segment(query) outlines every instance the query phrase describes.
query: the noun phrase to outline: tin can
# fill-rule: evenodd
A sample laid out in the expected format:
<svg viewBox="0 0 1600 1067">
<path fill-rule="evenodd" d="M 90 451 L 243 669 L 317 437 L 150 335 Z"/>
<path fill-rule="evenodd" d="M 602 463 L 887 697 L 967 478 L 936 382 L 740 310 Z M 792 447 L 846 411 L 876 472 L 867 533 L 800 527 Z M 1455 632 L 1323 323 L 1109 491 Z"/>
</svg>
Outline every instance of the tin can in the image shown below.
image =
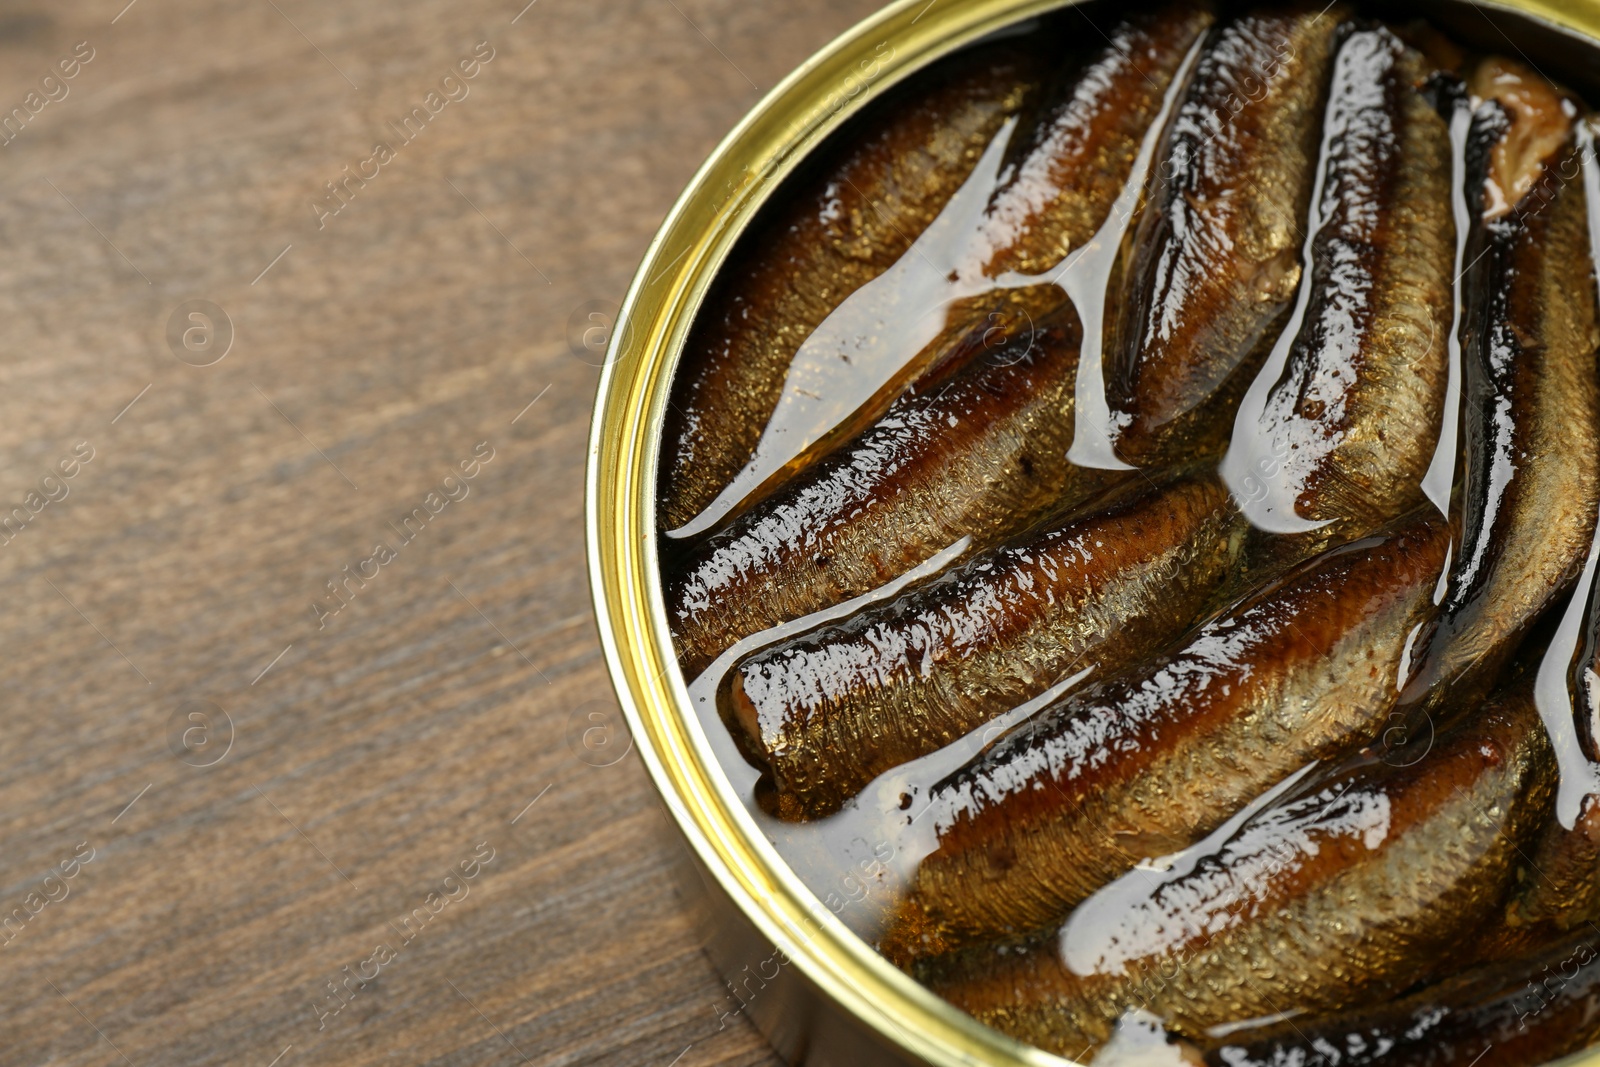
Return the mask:
<svg viewBox="0 0 1600 1067">
<path fill-rule="evenodd" d="M 694 711 L 668 632 L 657 557 L 656 480 L 664 415 L 675 369 L 700 304 L 740 235 L 801 162 L 867 103 L 947 54 L 1051 11 L 1071 6 L 1074 0 L 902 0 L 847 31 L 786 78 L 739 123 L 693 177 L 648 248 L 620 311 L 600 379 L 589 444 L 586 517 L 591 590 L 607 664 L 633 739 L 684 845 L 681 881 L 704 934 L 706 950 L 727 984 L 727 999 L 708 1010 L 707 1024 L 744 1016 L 754 1023 L 789 1064 L 1043 1065 L 1067 1063 L 975 1022 L 898 970 L 847 929 L 786 864 L 732 791 Z M 1453 0 L 1404 5 L 1484 50 L 1517 49 L 1549 75 L 1593 97 L 1600 84 L 1600 0 L 1523 0 L 1471 5 Z M 1562 1061 L 1600 1067 L 1600 1048 Z"/>
</svg>

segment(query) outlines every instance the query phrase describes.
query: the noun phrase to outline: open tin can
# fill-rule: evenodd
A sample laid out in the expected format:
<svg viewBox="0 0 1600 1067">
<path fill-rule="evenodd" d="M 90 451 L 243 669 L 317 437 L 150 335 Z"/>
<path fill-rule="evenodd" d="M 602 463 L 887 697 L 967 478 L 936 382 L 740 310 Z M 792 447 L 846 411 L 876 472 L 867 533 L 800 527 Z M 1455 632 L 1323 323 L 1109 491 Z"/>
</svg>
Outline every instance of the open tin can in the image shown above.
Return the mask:
<svg viewBox="0 0 1600 1067">
<path fill-rule="evenodd" d="M 701 914 L 708 953 L 727 983 L 728 997 L 706 1008 L 708 1027 L 743 1014 L 765 1034 L 785 1061 L 797 1064 L 1041 1064 L 1066 1062 L 982 1026 L 891 965 L 845 925 L 780 855 L 737 795 L 694 707 L 669 634 L 658 559 L 657 474 L 663 423 L 675 370 L 702 301 L 739 238 L 802 161 L 869 102 L 946 55 L 1073 3 L 1069 0 L 902 0 L 845 33 L 791 74 L 753 109 L 710 156 L 673 207 L 644 257 L 622 306 L 601 375 L 589 446 L 586 517 L 591 587 L 607 664 L 633 739 L 685 844 L 682 885 Z M 1404 6 L 1471 44 L 1495 50 L 1516 49 L 1550 75 L 1593 99 L 1600 82 L 1600 1 L 1530 0 L 1472 5 L 1440 0 Z M 1600 1049 L 1565 1060 L 1600 1065 Z"/>
</svg>

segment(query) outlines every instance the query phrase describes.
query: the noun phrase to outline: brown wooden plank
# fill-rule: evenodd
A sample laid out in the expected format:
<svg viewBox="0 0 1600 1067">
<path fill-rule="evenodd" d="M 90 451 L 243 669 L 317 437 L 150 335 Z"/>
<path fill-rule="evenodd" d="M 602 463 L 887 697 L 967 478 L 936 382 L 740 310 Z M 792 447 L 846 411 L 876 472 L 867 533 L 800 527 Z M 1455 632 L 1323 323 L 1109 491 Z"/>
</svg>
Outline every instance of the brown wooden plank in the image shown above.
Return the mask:
<svg viewBox="0 0 1600 1067">
<path fill-rule="evenodd" d="M 67 6 L 22 0 L 0 6 L 0 107 L 17 106 L 83 40 L 94 55 L 0 150 L 0 507 L 21 504 L 47 470 L 86 441 L 94 456 L 0 551 L 7 609 L 0 617 L 0 914 L 21 906 L 81 841 L 95 856 L 0 948 L 0 1064 L 368 1064 L 670 1064 L 758 1064 L 772 1059 L 748 1025 L 717 1026 L 721 987 L 698 952 L 665 867 L 670 847 L 637 758 L 594 768 L 567 741 L 571 718 L 608 690 L 586 594 L 581 523 L 582 455 L 596 372 L 567 350 L 567 318 L 583 301 L 619 299 L 652 231 L 700 160 L 764 90 L 873 6 L 862 0 L 750 5 L 728 0 L 538 1 L 518 15 L 518 0 L 93 2 Z M 495 458 L 320 631 L 312 603 L 357 562 L 484 440 Z M 172 309 L 196 298 L 219 304 L 234 323 L 232 350 L 209 368 L 179 362 L 164 336 Z M 187 766 L 168 747 L 174 717 L 189 700 L 213 701 L 232 723 L 231 749 L 213 766 Z M 410 144 L 389 128 L 483 40 L 495 56 Z M 496 858 L 406 944 L 394 926 L 482 841 Z M 313 1003 L 385 941 L 398 955 L 322 1029 Z M 320 229 L 313 203 L 385 138 L 395 156 Z"/>
</svg>

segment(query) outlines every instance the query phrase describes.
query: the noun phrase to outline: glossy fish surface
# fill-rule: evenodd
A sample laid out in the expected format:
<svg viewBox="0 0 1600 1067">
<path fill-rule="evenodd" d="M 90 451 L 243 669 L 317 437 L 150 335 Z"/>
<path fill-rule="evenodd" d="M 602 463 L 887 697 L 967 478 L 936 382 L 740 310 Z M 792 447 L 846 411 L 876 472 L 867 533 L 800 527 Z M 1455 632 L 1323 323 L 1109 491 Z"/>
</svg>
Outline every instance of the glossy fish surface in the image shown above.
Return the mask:
<svg viewBox="0 0 1600 1067">
<path fill-rule="evenodd" d="M 1452 280 L 1456 240 L 1451 201 L 1451 147 L 1448 126 L 1423 88 L 1432 71 L 1421 55 L 1384 27 L 1356 28 L 1342 40 L 1336 58 L 1324 132 L 1325 156 L 1308 275 L 1292 321 L 1282 371 L 1252 418 L 1257 385 L 1246 400 L 1226 466 L 1239 493 L 1259 485 L 1266 508 L 1287 510 L 1285 529 L 1316 525 L 1316 539 L 1324 544 L 1365 533 L 1422 503 L 1422 482 L 1437 442 L 1446 397 L 1448 345 L 1454 307 Z M 1277 349 L 1263 374 L 1273 370 Z"/>
<path fill-rule="evenodd" d="M 1592 545 L 1580 587 L 1574 595 L 1538 669 L 1535 693 L 1536 702 L 1556 752 L 1561 777 L 1556 808 L 1525 865 L 1520 890 L 1508 911 L 1508 925 L 1513 935 L 1527 936 L 1548 929 L 1592 928 L 1600 919 L 1600 569 L 1600 545 Z"/>
<path fill-rule="evenodd" d="M 1050 1051 L 1076 1057 L 1105 1043 L 1124 1012 L 1143 1009 L 1164 1020 L 1169 1031 L 1199 1039 L 1211 1028 L 1286 1011 L 1330 1012 L 1395 994 L 1447 962 L 1502 909 L 1518 861 L 1517 848 L 1548 810 L 1555 786 L 1552 753 L 1530 699 L 1484 707 L 1473 729 L 1454 734 L 1415 765 L 1398 769 L 1371 758 L 1351 761 L 1257 812 L 1213 848 L 1158 871 L 1134 871 L 1085 903 L 1054 940 L 1009 956 L 989 956 L 944 978 L 938 991 L 985 1022 Z"/>
<path fill-rule="evenodd" d="M 1556 941 L 1527 956 L 1478 968 L 1405 998 L 1324 1019 L 1300 1017 L 1284 1022 L 1249 1027 L 1212 1042 L 1204 1057 L 1209 1067 L 1304 1067 L 1315 1062 L 1331 1067 L 1520 1067 L 1546 1063 L 1600 1040 L 1600 933 L 1589 928 Z"/>
<path fill-rule="evenodd" d="M 1124 462 L 1142 466 L 1157 454 L 1170 454 L 1176 440 L 1203 436 L 1193 420 L 1214 402 L 1235 403 L 1291 305 L 1301 274 L 1302 225 L 1311 193 L 1330 64 L 1345 9 L 1336 6 L 1322 10 L 1246 14 L 1214 30 L 1167 132 L 1140 216 L 1125 245 L 1123 283 L 1106 350 L 1105 380 L 1115 451 Z"/>
<path fill-rule="evenodd" d="M 774 248 L 757 241 L 748 263 L 723 270 L 731 291 L 712 298 L 713 312 L 696 331 L 663 443 L 660 518 L 665 530 L 684 526 L 711 504 L 762 444 L 763 430 L 785 390 L 791 361 L 812 332 L 850 296 L 904 257 L 915 270 L 970 277 L 961 287 L 970 294 L 948 307 L 944 329 L 824 435 L 746 497 L 746 504 L 874 420 L 911 383 L 952 356 L 949 349 L 975 325 L 993 317 L 1041 317 L 1066 298 L 1056 287 L 992 288 L 985 281 L 1009 272 L 1042 275 L 1097 232 L 1126 182 L 1141 141 L 1189 47 L 1213 20 L 1205 4 L 1171 4 L 1134 14 L 1043 59 L 1032 53 L 984 62 L 890 125 L 801 204 L 793 221 L 774 223 Z M 1018 119 L 1001 175 L 969 232 L 943 236 L 938 250 L 920 253 L 910 242 L 930 227 L 1008 115 Z M 885 293 L 874 330 L 893 333 L 904 316 L 929 313 L 920 302 Z M 993 94 L 1008 65 L 1024 72 L 1010 94 Z M 1035 85 L 1041 65 L 1053 70 L 1043 91 Z"/>
<path fill-rule="evenodd" d="M 1584 597 L 1575 599 L 1568 612 L 1584 609 L 1581 638 L 1565 662 L 1548 660 L 1541 665 L 1537 698 L 1557 751 L 1562 777 L 1557 811 L 1542 832 L 1523 872 L 1523 885 L 1507 916 L 1513 929 L 1547 927 L 1565 930 L 1600 923 L 1600 739 L 1595 735 L 1600 723 L 1600 585 L 1591 584 Z M 1560 634 L 1550 650 L 1554 659 Z"/>
<path fill-rule="evenodd" d="M 1530 854 L 1524 873 L 1525 884 L 1511 908 L 1509 918 L 1513 927 L 1550 926 L 1559 929 L 1587 928 L 1600 919 L 1600 797 L 1590 794 L 1585 797 L 1579 814 L 1573 826 L 1567 828 L 1554 819 L 1547 825 Z"/>
<path fill-rule="evenodd" d="M 1211 619 L 1167 654 L 1138 669 L 1067 697 L 1023 724 L 933 790 L 930 801 L 939 846 L 920 863 L 896 924 L 882 942 L 886 954 L 901 961 L 938 954 L 983 939 L 1015 939 L 1062 920 L 1075 905 L 1144 859 L 1185 848 L 1221 824 L 1276 782 L 1313 760 L 1348 752 L 1377 736 L 1389 718 L 1409 634 L 1432 611 L 1431 594 L 1448 545 L 1445 523 L 1422 514 L 1390 532 L 1327 552 Z"/>
<path fill-rule="evenodd" d="M 1050 522 L 925 584 L 840 622 L 759 651 L 735 666 L 727 701 L 732 718 L 773 778 L 782 809 L 794 818 L 827 814 L 880 773 L 940 748 L 1085 666 L 1101 674 L 1155 651 L 1193 622 L 1231 568 L 1241 526 L 1226 488 L 1209 471 L 1180 477 L 1154 489 L 1139 479 L 1109 502 L 1098 498 L 1069 518 Z"/>
<path fill-rule="evenodd" d="M 872 428 L 796 476 L 776 494 L 702 542 L 666 583 L 668 613 L 686 675 L 692 677 L 739 639 L 871 591 L 967 537 L 975 551 L 990 547 L 1050 509 L 1086 498 L 1123 475 L 1077 467 L 1066 461 L 1081 327 L 1073 307 L 1066 303 L 1027 335 L 966 366 L 934 390 L 903 395 Z"/>
<path fill-rule="evenodd" d="M 851 293 L 890 267 L 911 245 L 973 169 L 986 145 L 1037 89 L 1043 57 L 1014 45 L 1003 44 L 955 59 L 926 92 L 902 92 L 882 102 L 849 145 L 735 254 L 688 343 L 663 439 L 658 521 L 668 530 L 685 524 L 707 506 L 748 460 L 777 401 L 791 359 L 809 332 Z"/>
<path fill-rule="evenodd" d="M 995 290 L 957 300 L 940 312 L 944 323 L 929 344 L 869 397 L 769 475 L 709 525 L 680 539 L 691 545 L 704 531 L 722 528 L 730 517 L 757 505 L 796 474 L 868 428 L 907 390 L 930 391 L 971 361 L 992 356 L 1028 336 L 1066 300 L 1059 286 L 1047 282 Z M 790 380 L 785 389 L 796 390 L 797 384 Z M 797 386 L 812 395 L 822 395 L 803 386 Z"/>
<path fill-rule="evenodd" d="M 1160 110 L 1163 97 L 1191 45 L 1214 21 L 1208 4 L 1177 3 L 1130 15 L 1108 28 L 1103 47 L 1083 54 L 1061 74 L 1041 117 L 1017 150 L 1008 153 L 1014 160 L 1002 184 L 989 201 L 973 243 L 983 274 L 996 278 L 1007 272 L 1038 275 L 1059 265 L 1067 253 L 1094 237 L 1127 181 L 1144 134 Z M 1085 26 L 1090 41 L 1099 39 L 1100 33 Z"/>
<path fill-rule="evenodd" d="M 1520 891 L 1508 912 L 1508 925 L 1512 931 L 1525 937 L 1542 930 L 1590 928 L 1600 921 L 1600 543 L 1592 543 L 1582 578 L 1537 670 L 1535 700 L 1556 752 L 1561 777 L 1556 808 L 1525 865 Z M 1600 175 L 1586 175 L 1591 196 L 1600 186 Z M 1600 216 L 1591 218 L 1596 244 L 1600 246 Z"/>
<path fill-rule="evenodd" d="M 1572 105 L 1537 74 L 1507 61 L 1484 61 L 1468 82 L 1474 97 L 1484 99 L 1474 114 L 1467 149 L 1468 182 L 1477 210 L 1466 248 L 1468 267 L 1463 279 L 1461 427 L 1463 444 L 1456 478 L 1458 542 L 1437 628 L 1424 643 L 1404 701 L 1411 706 L 1438 702 L 1455 686 L 1483 689 L 1503 664 L 1528 626 L 1575 581 L 1591 539 L 1600 491 L 1600 393 L 1594 357 L 1600 341 L 1583 184 L 1555 178 L 1574 149 Z M 1517 190 L 1527 190 L 1516 202 L 1506 198 Z"/>
</svg>

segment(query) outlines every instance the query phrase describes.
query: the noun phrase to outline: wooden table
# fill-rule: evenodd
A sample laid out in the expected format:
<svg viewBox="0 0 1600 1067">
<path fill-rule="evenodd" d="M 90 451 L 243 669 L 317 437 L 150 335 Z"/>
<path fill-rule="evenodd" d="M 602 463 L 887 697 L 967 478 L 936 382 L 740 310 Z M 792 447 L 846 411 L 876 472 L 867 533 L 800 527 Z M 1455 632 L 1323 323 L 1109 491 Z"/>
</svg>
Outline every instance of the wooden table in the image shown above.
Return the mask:
<svg viewBox="0 0 1600 1067">
<path fill-rule="evenodd" d="M 732 0 L 537 0 L 345 0 L 92 0 L 72 6 L 20 0 L 0 5 L 1 184 L 0 572 L 6 595 L 0 675 L 0 1065 L 646 1064 L 768 1063 L 771 1053 L 744 1022 L 718 1029 L 721 987 L 699 953 L 666 868 L 672 845 L 637 757 L 595 745 L 617 721 L 588 606 L 581 520 L 583 450 L 596 375 L 568 322 L 620 298 L 649 237 L 696 166 L 761 92 L 870 8 L 868 0 L 749 5 Z"/>
</svg>

